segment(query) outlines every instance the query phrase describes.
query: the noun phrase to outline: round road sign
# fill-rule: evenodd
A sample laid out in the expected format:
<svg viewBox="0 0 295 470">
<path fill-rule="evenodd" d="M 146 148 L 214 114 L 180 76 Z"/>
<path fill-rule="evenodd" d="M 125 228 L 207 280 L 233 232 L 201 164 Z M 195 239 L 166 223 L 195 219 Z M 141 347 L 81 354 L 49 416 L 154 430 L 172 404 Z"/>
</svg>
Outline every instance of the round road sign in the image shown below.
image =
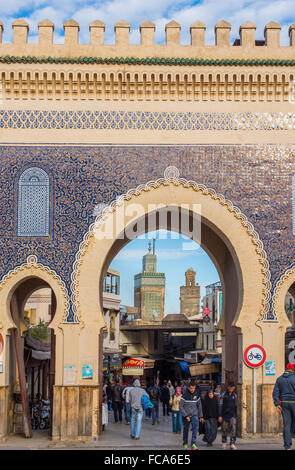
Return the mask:
<svg viewBox="0 0 295 470">
<path fill-rule="evenodd" d="M 202 313 L 204 315 L 210 315 L 210 309 L 208 307 L 204 307 Z"/>
<path fill-rule="evenodd" d="M 263 347 L 259 345 L 255 344 L 252 345 L 248 347 L 247 347 L 245 351 L 244 352 L 244 361 L 248 367 L 255 368 L 257 368 L 263 365 L 266 359 L 266 353 Z"/>
<path fill-rule="evenodd" d="M 4 342 L 2 334 L 0 332 L 0 355 L 3 351 L 4 345 Z"/>
</svg>

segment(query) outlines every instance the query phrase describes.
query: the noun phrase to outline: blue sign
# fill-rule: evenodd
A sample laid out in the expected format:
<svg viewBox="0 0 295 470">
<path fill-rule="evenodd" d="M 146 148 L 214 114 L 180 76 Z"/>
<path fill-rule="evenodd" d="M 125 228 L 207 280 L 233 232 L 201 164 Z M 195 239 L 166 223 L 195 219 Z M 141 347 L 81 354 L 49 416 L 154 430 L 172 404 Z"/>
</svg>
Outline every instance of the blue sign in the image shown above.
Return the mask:
<svg viewBox="0 0 295 470">
<path fill-rule="evenodd" d="M 276 375 L 276 367 L 274 359 L 273 361 L 266 361 L 265 364 L 265 375 L 269 376 L 274 375 Z"/>
</svg>

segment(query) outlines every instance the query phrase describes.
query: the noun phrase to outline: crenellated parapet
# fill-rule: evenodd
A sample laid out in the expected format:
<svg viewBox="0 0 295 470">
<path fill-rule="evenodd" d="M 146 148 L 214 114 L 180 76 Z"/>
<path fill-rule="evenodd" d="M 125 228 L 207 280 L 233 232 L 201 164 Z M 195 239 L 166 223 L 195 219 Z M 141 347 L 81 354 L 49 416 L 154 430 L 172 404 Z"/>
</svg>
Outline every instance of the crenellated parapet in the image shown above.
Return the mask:
<svg viewBox="0 0 295 470">
<path fill-rule="evenodd" d="M 114 25 L 115 37 L 115 42 L 112 46 L 104 44 L 105 24 L 98 20 L 92 21 L 89 26 L 90 36 L 90 44 L 81 44 L 79 40 L 80 25 L 73 18 L 64 23 L 64 44 L 54 44 L 53 40 L 54 24 L 48 19 L 38 22 L 39 37 L 37 44 L 28 44 L 29 24 L 23 19 L 18 19 L 12 23 L 13 33 L 13 43 L 2 43 L 2 36 L 4 25 L 0 22 L 0 55 L 25 56 L 65 56 L 69 57 L 86 56 L 115 57 L 119 55 L 124 51 L 126 56 L 141 57 L 151 56 L 158 57 L 190 57 L 209 58 L 247 58 L 290 59 L 294 58 L 295 39 L 295 23 L 289 27 L 290 46 L 280 46 L 280 37 L 281 25 L 275 22 L 271 22 L 266 25 L 264 31 L 264 39 L 259 41 L 259 45 L 255 38 L 256 25 L 249 21 L 241 25 L 239 31 L 239 36 L 232 46 L 230 40 L 231 24 L 223 20 L 215 24 L 215 45 L 205 45 L 205 38 L 206 25 L 200 21 L 193 22 L 190 27 L 190 45 L 180 45 L 180 39 L 181 25 L 175 21 L 171 21 L 165 26 L 166 44 L 156 44 L 154 39 L 156 26 L 153 22 L 147 20 L 141 23 L 139 28 L 140 34 L 140 44 L 130 44 L 130 24 L 122 19 Z"/>
<path fill-rule="evenodd" d="M 238 39 L 232 44 L 230 38 L 231 24 L 226 21 L 220 21 L 215 26 L 215 45 L 205 45 L 206 25 L 200 21 L 193 22 L 190 27 L 191 45 L 180 45 L 181 24 L 172 20 L 165 26 L 166 44 L 155 44 L 156 24 L 147 20 L 140 24 L 140 44 L 130 44 L 130 24 L 122 20 L 114 24 L 115 40 L 114 45 L 104 44 L 105 24 L 97 19 L 89 24 L 90 44 L 79 44 L 80 24 L 72 19 L 64 23 L 64 44 L 54 44 L 54 23 L 48 20 L 38 22 L 39 38 L 37 44 L 28 43 L 29 25 L 24 19 L 13 21 L 13 43 L 2 43 L 3 25 L 0 21 L 0 52 L 2 99 L 7 102 L 11 100 L 60 100 L 135 101 L 250 102 L 290 102 L 290 92 L 295 93 L 295 23 L 289 27 L 290 46 L 280 46 L 281 25 L 272 21 L 265 26 L 263 40 L 255 39 L 256 25 L 249 20 L 240 26 Z"/>
</svg>

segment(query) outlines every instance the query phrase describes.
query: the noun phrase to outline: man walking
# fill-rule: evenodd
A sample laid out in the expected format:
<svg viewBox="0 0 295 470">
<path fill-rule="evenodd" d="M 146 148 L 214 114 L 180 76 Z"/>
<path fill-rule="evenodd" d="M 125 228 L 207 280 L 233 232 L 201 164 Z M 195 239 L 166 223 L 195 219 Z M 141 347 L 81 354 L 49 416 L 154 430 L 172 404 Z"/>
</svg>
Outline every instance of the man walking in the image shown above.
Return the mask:
<svg viewBox="0 0 295 470">
<path fill-rule="evenodd" d="M 107 385 L 106 387 L 107 403 L 108 407 L 108 411 L 110 411 L 112 408 L 112 387 L 113 385 L 111 381 L 109 380 Z"/>
<path fill-rule="evenodd" d="M 125 417 L 125 422 L 126 424 L 130 424 L 131 420 L 131 408 L 129 398 L 129 393 L 132 388 L 133 388 L 131 384 L 129 383 L 127 383 L 126 387 L 123 389 L 122 394 L 122 398 L 124 402 L 125 406 L 124 405 Z"/>
<path fill-rule="evenodd" d="M 148 398 L 147 392 L 141 387 L 140 380 L 136 379 L 133 384 L 133 388 L 129 392 L 129 400 L 131 408 L 131 429 L 130 438 L 138 440 L 140 437 L 141 428 L 142 422 L 143 413 L 142 402 L 142 398 L 145 394 Z"/>
<path fill-rule="evenodd" d="M 219 407 L 219 416 L 218 420 L 222 425 L 222 448 L 226 450 L 227 439 L 227 435 L 230 434 L 230 447 L 233 451 L 237 449 L 236 444 L 236 429 L 237 407 L 237 395 L 235 392 L 235 384 L 232 382 L 230 382 L 227 387 L 227 391 L 222 393 L 220 398 Z"/>
<path fill-rule="evenodd" d="M 152 425 L 155 425 L 156 421 L 159 423 L 159 407 L 160 393 L 160 389 L 156 383 L 155 383 L 148 389 L 148 393 L 150 398 L 151 403 L 155 406 L 151 409 L 152 417 Z"/>
<path fill-rule="evenodd" d="M 111 390 L 112 398 L 112 407 L 114 412 L 114 416 L 115 422 L 116 424 L 119 420 L 121 424 L 122 422 L 122 409 L 123 407 L 121 393 L 123 389 L 123 388 L 120 384 L 120 380 L 116 378 L 116 382 L 113 386 Z"/>
<path fill-rule="evenodd" d="M 292 425 L 295 421 L 295 365 L 290 363 L 286 367 L 284 374 L 277 379 L 273 392 L 273 397 L 274 403 L 278 412 L 282 413 L 284 429 L 283 433 L 284 445 L 285 450 L 291 450 L 292 446 Z"/>
<path fill-rule="evenodd" d="M 199 426 L 199 419 L 203 418 L 201 400 L 198 396 L 196 392 L 196 385 L 192 380 L 188 385 L 188 387 L 180 399 L 179 408 L 183 418 L 183 447 L 186 451 L 188 448 L 188 439 L 190 424 L 192 428 L 191 449 L 194 450 L 198 450 L 197 441 L 197 437 Z"/>
<path fill-rule="evenodd" d="M 169 416 L 169 407 L 170 395 L 170 391 L 167 385 L 167 380 L 164 380 L 163 384 L 161 388 L 161 399 L 163 407 L 163 416 L 165 416 L 167 411 L 167 416 Z"/>
</svg>

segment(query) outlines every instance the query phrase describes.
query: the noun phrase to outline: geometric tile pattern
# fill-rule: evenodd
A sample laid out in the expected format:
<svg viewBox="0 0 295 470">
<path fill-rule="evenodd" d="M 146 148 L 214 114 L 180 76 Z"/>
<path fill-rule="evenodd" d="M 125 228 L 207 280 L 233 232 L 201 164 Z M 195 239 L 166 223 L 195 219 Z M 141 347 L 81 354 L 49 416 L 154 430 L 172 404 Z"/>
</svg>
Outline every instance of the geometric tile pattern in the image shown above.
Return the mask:
<svg viewBox="0 0 295 470">
<path fill-rule="evenodd" d="M 108 129 L 161 130 L 232 130 L 295 130 L 295 113 L 253 113 L 249 112 L 237 113 L 170 112 L 114 111 L 61 111 L 27 110 L 23 111 L 17 110 L 0 110 L 0 128 L 5 129 L 54 129 L 58 130 L 73 129 Z"/>
<path fill-rule="evenodd" d="M 295 266 L 295 241 L 292 224 L 292 178 L 295 173 L 295 148 L 290 145 L 199 145 L 140 146 L 58 145 L 54 146 L 0 145 L 0 281 L 10 271 L 26 262 L 28 255 L 37 255 L 39 263 L 55 271 L 64 282 L 69 293 L 75 257 L 84 236 L 95 219 L 95 208 L 100 204 L 108 204 L 138 185 L 163 177 L 165 169 L 172 165 L 178 168 L 182 178 L 200 183 L 222 195 L 242 211 L 253 226 L 263 244 L 269 264 L 272 297 L 273 287 L 285 271 Z M 43 168 L 50 178 L 50 193 L 53 203 L 50 212 L 50 237 L 22 237 L 17 235 L 18 183 L 21 173 L 28 167 Z M 273 320 L 271 308 L 267 319 Z M 70 312 L 68 320 L 74 321 L 74 317 Z"/>
<path fill-rule="evenodd" d="M 23 172 L 19 178 L 18 195 L 18 236 L 49 236 L 49 178 L 47 174 L 43 169 L 36 167 L 30 167 Z"/>
</svg>

